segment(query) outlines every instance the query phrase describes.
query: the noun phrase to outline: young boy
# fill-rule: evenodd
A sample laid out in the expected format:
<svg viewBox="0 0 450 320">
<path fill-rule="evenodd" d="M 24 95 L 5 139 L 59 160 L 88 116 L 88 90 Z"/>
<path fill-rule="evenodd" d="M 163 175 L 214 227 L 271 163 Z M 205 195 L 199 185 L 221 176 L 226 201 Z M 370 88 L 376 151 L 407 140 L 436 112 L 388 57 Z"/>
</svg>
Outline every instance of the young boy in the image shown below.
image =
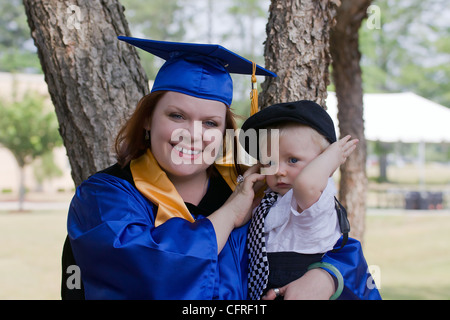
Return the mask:
<svg viewBox="0 0 450 320">
<path fill-rule="evenodd" d="M 340 220 L 336 211 L 340 207 L 335 199 L 336 190 L 332 176 L 336 170 L 356 148 L 358 140 L 347 136 L 337 142 L 333 123 L 326 111 L 314 102 L 304 101 L 280 104 L 266 108 L 249 118 L 241 127 L 244 132 L 250 129 L 269 129 L 264 137 L 258 132 L 259 139 L 257 159 L 262 163 L 265 170 L 273 173 L 266 176 L 267 189 L 265 198 L 255 210 L 249 235 L 250 266 L 249 277 L 249 294 L 252 299 L 259 299 L 261 294 L 273 287 L 279 293 L 279 288 L 301 277 L 311 265 L 322 261 L 325 254 L 333 249 L 341 236 Z M 268 278 L 257 259 L 258 251 L 266 251 L 268 266 Z M 263 216 L 263 237 L 257 237 L 256 232 L 258 221 L 258 216 Z M 278 139 L 274 139 L 270 132 L 276 128 L 279 132 Z M 340 257 L 344 260 L 347 253 L 343 252 Z M 365 282 L 367 278 L 363 278 L 358 282 Z M 335 273 L 342 273 L 342 270 L 335 270 Z M 267 150 L 274 150 L 271 155 Z M 329 269 L 334 267 L 328 263 Z M 336 251 L 335 256 L 341 254 Z M 260 256 L 261 261 L 266 259 Z M 354 283 L 358 286 L 362 283 Z"/>
</svg>

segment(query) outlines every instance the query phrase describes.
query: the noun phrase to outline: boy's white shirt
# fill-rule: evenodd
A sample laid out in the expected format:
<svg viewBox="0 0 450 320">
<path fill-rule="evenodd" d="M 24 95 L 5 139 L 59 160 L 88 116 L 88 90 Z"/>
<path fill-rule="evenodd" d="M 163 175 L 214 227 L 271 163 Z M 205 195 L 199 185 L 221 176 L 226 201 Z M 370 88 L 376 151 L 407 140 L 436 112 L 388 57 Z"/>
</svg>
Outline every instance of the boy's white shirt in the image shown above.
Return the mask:
<svg viewBox="0 0 450 320">
<path fill-rule="evenodd" d="M 340 228 L 335 207 L 334 197 L 337 191 L 334 182 L 333 178 L 330 177 L 326 187 L 323 192 L 318 201 L 308 208 L 299 213 L 297 210 L 297 203 L 293 195 L 293 189 L 289 190 L 284 196 L 278 198 L 277 202 L 272 206 L 265 219 L 265 230 L 266 248 L 267 252 L 280 252 L 291 251 L 307 254 L 323 253 L 331 250 L 337 241 L 341 236 Z"/>
</svg>

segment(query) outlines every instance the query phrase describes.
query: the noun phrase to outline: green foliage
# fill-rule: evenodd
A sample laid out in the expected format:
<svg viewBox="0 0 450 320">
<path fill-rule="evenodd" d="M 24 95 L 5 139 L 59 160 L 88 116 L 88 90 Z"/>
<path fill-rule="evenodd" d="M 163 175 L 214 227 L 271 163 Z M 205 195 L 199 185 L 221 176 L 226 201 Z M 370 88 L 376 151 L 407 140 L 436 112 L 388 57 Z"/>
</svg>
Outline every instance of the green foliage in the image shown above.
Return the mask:
<svg viewBox="0 0 450 320">
<path fill-rule="evenodd" d="M 132 35 L 138 37 L 149 38 L 159 40 L 181 41 L 185 33 L 185 26 L 191 19 L 184 14 L 183 8 L 177 0 L 120 0 L 125 8 L 125 15 L 129 23 Z M 157 58 L 141 50 L 137 50 L 144 68 L 149 79 L 154 79 L 159 68 L 162 62 Z"/>
<path fill-rule="evenodd" d="M 426 157 L 426 161 L 430 161 L 446 163 L 450 161 L 450 144 L 448 143 L 438 143 L 434 144 L 428 143 L 430 144 L 426 144 L 425 149 Z"/>
<path fill-rule="evenodd" d="M 437 102 L 450 107 L 450 20 L 445 18 L 450 14 L 447 0 L 374 0 L 372 4 L 380 7 L 380 28 L 369 28 L 364 20 L 360 29 L 360 50 L 362 54 L 363 86 L 365 92 L 388 92 L 411 91 Z M 233 49 L 259 63 L 263 63 L 261 47 L 265 37 L 263 22 L 267 17 L 268 0 L 228 0 L 221 2 L 210 0 L 213 10 L 209 11 L 207 0 L 203 2 L 184 0 L 120 0 L 126 9 L 125 13 L 133 36 L 175 41 L 207 41 L 206 34 L 210 33 L 208 21 L 215 21 L 225 15 L 228 23 L 214 30 L 214 41 L 233 43 Z M 22 1 L 18 0 L 0 2 L 0 71 L 17 72 L 42 72 L 27 24 Z M 162 61 L 137 49 L 149 79 L 153 79 Z M 237 99 L 242 99 L 243 92 L 238 92 L 244 85 L 238 80 L 235 86 Z"/>
<path fill-rule="evenodd" d="M 58 131 L 58 127 L 55 114 L 52 110 L 45 109 L 44 98 L 32 92 L 28 92 L 21 100 L 12 102 L 0 101 L 0 144 L 9 149 L 15 157 L 20 167 L 22 167 L 29 163 L 34 159 L 48 152 L 57 146 L 61 145 L 62 141 Z"/>
<path fill-rule="evenodd" d="M 32 52 L 25 50 L 20 50 L 11 46 L 10 48 L 2 48 L 0 51 L 0 71 L 7 72 L 23 72 L 42 73 L 41 66 L 36 52 Z"/>
<path fill-rule="evenodd" d="M 125 15 L 129 24 L 132 35 L 138 37 L 144 37 L 159 40 L 206 43 L 210 42 L 219 43 L 233 50 L 258 63 L 263 64 L 264 60 L 262 55 L 263 43 L 265 35 L 264 24 L 267 19 L 269 0 L 228 0 L 220 2 L 212 0 L 197 1 L 185 0 L 120 0 L 125 8 Z M 154 79 L 159 68 L 164 61 L 141 50 L 137 50 L 144 68 L 149 79 Z M 237 91 L 241 88 L 239 77 L 234 90 Z M 219 26 L 220 21 L 227 22 Z M 241 92 L 236 95 L 240 99 Z"/>
<path fill-rule="evenodd" d="M 11 72 L 42 72 L 37 54 L 31 38 L 30 31 L 27 23 L 24 6 L 21 0 L 12 0 L 10 1 L 4 1 L 0 2 L 0 31 L 0 71 Z"/>
<path fill-rule="evenodd" d="M 363 75 L 363 87 L 365 92 L 400 92 L 411 91 L 450 108 L 450 39 L 449 35 L 450 27 L 448 19 L 442 18 L 450 14 L 446 0 L 412 0 L 408 1 L 374 0 L 373 5 L 380 7 L 380 28 L 369 28 L 364 20 L 361 26 L 359 34 L 360 48 L 362 55 L 361 63 Z"/>
<path fill-rule="evenodd" d="M 63 172 L 57 165 L 54 161 L 52 150 L 51 150 L 41 155 L 37 160 L 33 162 L 33 170 L 34 176 L 36 180 L 39 184 L 42 184 L 44 180 L 62 176 Z"/>
</svg>

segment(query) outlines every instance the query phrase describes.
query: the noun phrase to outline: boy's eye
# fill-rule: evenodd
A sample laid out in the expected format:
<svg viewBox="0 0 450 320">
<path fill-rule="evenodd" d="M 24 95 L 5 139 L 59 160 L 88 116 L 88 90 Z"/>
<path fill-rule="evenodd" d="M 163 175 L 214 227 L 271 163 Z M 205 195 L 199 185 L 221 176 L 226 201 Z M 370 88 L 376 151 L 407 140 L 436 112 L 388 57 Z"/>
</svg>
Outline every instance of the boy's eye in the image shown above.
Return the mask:
<svg viewBox="0 0 450 320">
<path fill-rule="evenodd" d="M 294 164 L 298 162 L 298 159 L 296 158 L 290 158 L 289 160 L 289 164 L 290 163 Z"/>
</svg>

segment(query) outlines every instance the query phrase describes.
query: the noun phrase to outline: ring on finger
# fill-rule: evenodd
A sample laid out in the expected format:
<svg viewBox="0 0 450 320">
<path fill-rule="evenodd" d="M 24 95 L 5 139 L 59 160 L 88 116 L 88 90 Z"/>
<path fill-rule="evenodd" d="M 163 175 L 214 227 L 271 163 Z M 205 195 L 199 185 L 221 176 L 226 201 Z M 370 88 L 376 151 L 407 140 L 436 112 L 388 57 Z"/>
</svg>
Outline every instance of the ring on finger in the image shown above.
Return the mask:
<svg viewBox="0 0 450 320">
<path fill-rule="evenodd" d="M 242 175 L 238 175 L 237 180 L 236 179 L 237 184 L 239 184 L 243 182 L 244 181 L 244 177 Z"/>
<path fill-rule="evenodd" d="M 280 289 L 279 288 L 275 288 L 273 289 L 276 296 L 277 297 L 281 296 Z"/>
</svg>

